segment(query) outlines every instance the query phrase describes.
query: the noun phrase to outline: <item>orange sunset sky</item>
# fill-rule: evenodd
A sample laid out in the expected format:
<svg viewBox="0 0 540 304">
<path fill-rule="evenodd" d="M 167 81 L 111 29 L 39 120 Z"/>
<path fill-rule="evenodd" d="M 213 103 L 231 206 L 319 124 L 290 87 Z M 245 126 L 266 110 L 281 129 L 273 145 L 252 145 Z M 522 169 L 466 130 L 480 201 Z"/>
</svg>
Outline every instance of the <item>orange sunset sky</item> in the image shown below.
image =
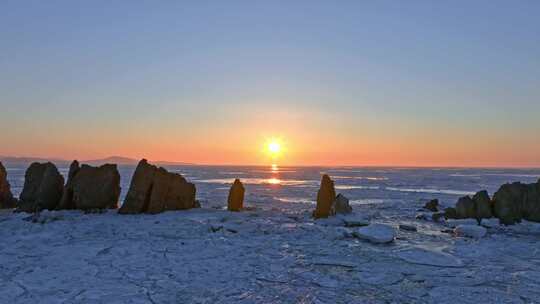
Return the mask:
<svg viewBox="0 0 540 304">
<path fill-rule="evenodd" d="M 85 160 L 117 155 L 129 157 L 205 164 L 409 166 L 459 166 L 540 167 L 540 59 L 539 18 L 523 7 L 509 3 L 488 10 L 479 3 L 464 7 L 420 1 L 383 6 L 377 3 L 351 2 L 335 5 L 329 2 L 305 3 L 218 3 L 214 4 L 145 3 L 135 6 L 112 2 L 106 11 L 91 2 L 56 5 L 37 2 L 29 7 L 10 2 L 0 11 L 1 41 L 6 41 L 0 60 L 0 156 L 28 156 Z M 271 154 L 267 147 L 272 138 L 280 141 L 280 152 Z"/>
</svg>

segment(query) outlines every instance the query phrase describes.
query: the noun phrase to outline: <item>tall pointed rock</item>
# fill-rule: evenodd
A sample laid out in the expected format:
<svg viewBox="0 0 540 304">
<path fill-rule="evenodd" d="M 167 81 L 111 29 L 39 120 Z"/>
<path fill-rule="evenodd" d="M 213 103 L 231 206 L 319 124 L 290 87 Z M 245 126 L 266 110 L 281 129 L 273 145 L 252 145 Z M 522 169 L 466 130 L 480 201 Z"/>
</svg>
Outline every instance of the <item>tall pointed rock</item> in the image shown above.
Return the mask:
<svg viewBox="0 0 540 304">
<path fill-rule="evenodd" d="M 244 199 L 245 189 L 243 185 L 239 179 L 236 179 L 231 187 L 228 198 L 228 210 L 231 211 L 239 211 L 244 208 L 243 207 L 243 203 Z"/>
<path fill-rule="evenodd" d="M 335 193 L 334 183 L 327 174 L 322 176 L 321 185 L 317 195 L 317 204 L 316 209 L 313 213 L 314 218 L 326 218 L 331 215 L 332 206 L 336 197 L 336 191 Z"/>
</svg>

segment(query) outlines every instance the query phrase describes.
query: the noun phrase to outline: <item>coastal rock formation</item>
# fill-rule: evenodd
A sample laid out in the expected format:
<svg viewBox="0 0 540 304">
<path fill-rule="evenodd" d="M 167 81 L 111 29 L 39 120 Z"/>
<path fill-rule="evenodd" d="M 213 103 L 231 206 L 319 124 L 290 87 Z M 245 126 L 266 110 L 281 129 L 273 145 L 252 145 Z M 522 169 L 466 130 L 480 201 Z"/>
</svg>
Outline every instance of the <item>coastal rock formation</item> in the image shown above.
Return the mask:
<svg viewBox="0 0 540 304">
<path fill-rule="evenodd" d="M 0 209 L 15 208 L 16 206 L 16 199 L 12 196 L 10 185 L 7 179 L 7 172 L 5 168 L 1 162 L 0 163 Z"/>
<path fill-rule="evenodd" d="M 475 203 L 469 196 L 465 196 L 465 197 L 460 198 L 456 204 L 455 210 L 456 210 L 458 220 L 459 219 L 472 218 L 476 218 Z"/>
<path fill-rule="evenodd" d="M 78 162 L 74 161 L 70 167 L 68 178 L 61 201 L 56 209 L 78 209 L 83 210 L 106 209 L 116 209 L 118 205 L 118 201 L 120 193 L 120 176 L 116 165 L 112 164 L 108 164 L 98 167 L 94 167 L 87 165 L 82 165 L 80 168 Z"/>
<path fill-rule="evenodd" d="M 240 211 L 243 207 L 243 203 L 245 191 L 244 187 L 240 181 L 239 179 L 236 179 L 231 187 L 228 197 L 228 210 L 231 211 Z"/>
<path fill-rule="evenodd" d="M 334 201 L 333 205 L 333 209 L 332 213 L 335 214 L 348 214 L 352 212 L 352 208 L 349 203 L 349 199 L 344 196 L 345 195 L 339 194 L 338 194 Z"/>
<path fill-rule="evenodd" d="M 492 208 L 493 210 L 493 205 L 487 191 L 483 190 L 478 192 L 473 196 L 472 200 L 474 201 L 476 214 L 476 218 L 481 219 L 487 218 L 491 218 L 493 215 Z"/>
<path fill-rule="evenodd" d="M 332 206 L 336 197 L 334 183 L 327 174 L 322 176 L 321 185 L 317 195 L 317 205 L 315 210 L 313 213 L 313 218 L 326 218 L 331 215 Z"/>
<path fill-rule="evenodd" d="M 507 184 L 500 187 L 493 197 L 493 210 L 496 217 L 500 219 L 501 223 L 508 225 L 521 221 L 523 219 L 531 221 L 540 222 L 540 179 L 538 183 L 528 184 L 517 183 Z"/>
<path fill-rule="evenodd" d="M 434 199 L 425 203 L 424 207 L 422 208 L 433 212 L 438 212 L 438 209 L 439 203 L 438 199 Z"/>
<path fill-rule="evenodd" d="M 171 173 L 163 168 L 159 168 L 148 163 L 146 159 L 142 159 L 139 163 L 132 178 L 129 190 L 122 206 L 119 211 L 120 214 L 158 213 L 169 210 L 179 210 L 197 207 L 195 199 L 196 191 L 195 185 L 186 181 L 180 174 Z"/>
<path fill-rule="evenodd" d="M 61 198 L 64 184 L 64 179 L 54 164 L 49 162 L 45 163 L 32 163 L 25 173 L 25 180 L 19 203 L 18 210 L 26 212 L 30 212 L 39 211 L 45 209 L 52 210 L 56 208 Z"/>
</svg>

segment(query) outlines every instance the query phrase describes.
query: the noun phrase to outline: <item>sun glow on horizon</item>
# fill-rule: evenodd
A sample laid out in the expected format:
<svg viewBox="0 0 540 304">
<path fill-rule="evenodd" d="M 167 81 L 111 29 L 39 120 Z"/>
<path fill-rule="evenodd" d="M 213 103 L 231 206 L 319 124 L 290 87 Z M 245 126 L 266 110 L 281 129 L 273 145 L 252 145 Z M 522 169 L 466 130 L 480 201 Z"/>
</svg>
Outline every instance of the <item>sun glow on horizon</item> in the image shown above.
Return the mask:
<svg viewBox="0 0 540 304">
<path fill-rule="evenodd" d="M 266 146 L 265 149 L 267 154 L 273 159 L 275 159 L 282 154 L 283 150 L 282 143 L 280 139 L 275 138 L 271 138 L 266 142 Z"/>
</svg>

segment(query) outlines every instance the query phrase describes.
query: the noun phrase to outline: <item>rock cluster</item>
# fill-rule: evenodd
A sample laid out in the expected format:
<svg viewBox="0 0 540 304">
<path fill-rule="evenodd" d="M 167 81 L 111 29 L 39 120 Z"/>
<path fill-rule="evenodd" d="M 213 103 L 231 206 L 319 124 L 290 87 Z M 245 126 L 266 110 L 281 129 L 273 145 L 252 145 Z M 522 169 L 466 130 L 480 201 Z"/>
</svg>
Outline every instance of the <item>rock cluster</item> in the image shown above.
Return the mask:
<svg viewBox="0 0 540 304">
<path fill-rule="evenodd" d="M 457 203 L 455 208 L 449 208 L 445 209 L 445 218 L 458 219 L 473 218 L 478 220 L 487 219 L 494 217 L 498 218 L 502 224 L 511 225 L 524 219 L 530 221 L 540 222 L 540 179 L 537 183 L 525 184 L 518 182 L 510 184 L 503 184 L 491 199 L 486 191 L 481 191 L 475 194 L 472 198 L 468 196 L 460 198 Z"/>
<path fill-rule="evenodd" d="M 0 163 L 0 209 L 15 208 L 16 206 L 16 199 L 12 196 L 10 185 L 7 179 L 7 172 L 5 168 L 1 162 Z"/>
<path fill-rule="evenodd" d="M 504 224 L 513 224 L 524 219 L 529 221 L 540 222 L 540 179 L 537 183 L 527 184 L 518 183 L 506 184 L 500 187 L 498 191 L 494 194 L 493 201 L 493 212 L 500 220 Z"/>
<path fill-rule="evenodd" d="M 239 179 L 235 179 L 235 180 L 231 188 L 229 193 L 227 203 L 228 201 L 228 210 L 231 211 L 239 211 L 243 209 L 243 203 L 244 199 L 245 189 L 243 185 Z"/>
<path fill-rule="evenodd" d="M 25 173 L 25 180 L 18 207 L 18 211 L 31 212 L 39 211 L 45 209 L 52 210 L 56 208 L 61 198 L 64 185 L 64 179 L 54 164 L 48 162 L 46 163 L 32 163 Z"/>
<path fill-rule="evenodd" d="M 87 165 L 80 166 L 76 159 L 70 166 L 67 183 L 64 188 L 63 194 L 60 202 L 56 209 L 77 209 L 84 210 L 107 209 L 116 209 L 118 206 L 118 201 L 120 194 L 120 175 L 116 165 L 112 164 L 106 164 L 99 167 L 94 167 Z"/>
<path fill-rule="evenodd" d="M 347 214 L 352 212 L 352 208 L 349 204 L 349 201 L 344 195 L 340 194 L 337 197 L 334 186 L 334 183 L 328 175 L 324 174 L 321 181 L 321 185 L 317 195 L 317 203 L 316 208 L 313 213 L 313 218 L 326 218 L 329 216 L 337 214 Z"/>
<path fill-rule="evenodd" d="M 170 210 L 178 210 L 194 208 L 199 206 L 195 199 L 196 191 L 195 185 L 186 181 L 180 174 L 168 172 L 166 169 L 157 167 L 148 163 L 146 159 L 142 159 L 138 164 L 132 179 L 129 190 L 122 206 L 118 213 L 125 214 L 150 213 L 154 214 Z"/>
</svg>

